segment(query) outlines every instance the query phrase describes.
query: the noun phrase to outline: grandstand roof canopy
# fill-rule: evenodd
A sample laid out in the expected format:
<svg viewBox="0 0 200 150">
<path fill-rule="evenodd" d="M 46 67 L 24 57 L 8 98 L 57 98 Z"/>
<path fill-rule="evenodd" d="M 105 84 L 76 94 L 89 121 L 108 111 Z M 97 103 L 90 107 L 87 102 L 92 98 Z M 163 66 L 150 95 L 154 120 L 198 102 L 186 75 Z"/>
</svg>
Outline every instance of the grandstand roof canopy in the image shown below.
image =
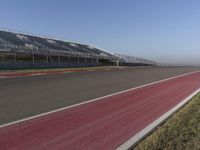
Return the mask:
<svg viewBox="0 0 200 150">
<path fill-rule="evenodd" d="M 94 54 L 108 56 L 110 56 L 113 55 L 100 49 L 92 46 L 90 45 L 79 43 L 68 41 L 62 40 L 55 38 L 46 37 L 42 36 L 38 36 L 29 34 L 16 32 L 4 30 L 0 30 L 0 45 L 11 45 L 17 47 L 23 47 L 27 49 L 38 50 L 44 50 L 57 51 L 55 50 L 64 51 L 74 52 L 83 53 Z"/>
</svg>

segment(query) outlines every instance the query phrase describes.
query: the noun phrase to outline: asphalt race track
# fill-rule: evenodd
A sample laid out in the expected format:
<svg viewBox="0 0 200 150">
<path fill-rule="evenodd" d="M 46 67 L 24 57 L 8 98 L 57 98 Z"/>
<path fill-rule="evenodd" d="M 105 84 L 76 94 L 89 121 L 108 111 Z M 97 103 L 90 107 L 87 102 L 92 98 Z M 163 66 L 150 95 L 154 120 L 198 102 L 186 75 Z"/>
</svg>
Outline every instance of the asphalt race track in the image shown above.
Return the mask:
<svg viewBox="0 0 200 150">
<path fill-rule="evenodd" d="M 16 78 L 6 79 L 0 79 L 0 125 L 21 119 L 67 106 L 90 100 L 91 99 L 99 97 L 124 90 L 148 83 L 166 78 L 193 71 L 198 70 L 198 68 L 180 68 L 176 68 L 171 67 L 167 68 L 142 68 L 134 69 L 128 68 L 116 70 L 101 71 L 79 72 L 72 73 L 66 74 L 59 74 L 36 76 Z"/>
<path fill-rule="evenodd" d="M 200 88 L 200 72 L 190 74 L 180 77 L 157 83 L 108 97 L 104 98 L 100 100 L 77 106 L 61 111 L 23 122 L 0 128 L 0 149 L 8 150 L 16 150 L 35 149 L 39 150 L 46 149 L 71 149 L 75 150 L 82 149 L 94 150 L 95 149 L 100 150 L 105 149 L 115 149 L 159 117 L 171 109 L 178 104 L 184 99 Z"/>
</svg>

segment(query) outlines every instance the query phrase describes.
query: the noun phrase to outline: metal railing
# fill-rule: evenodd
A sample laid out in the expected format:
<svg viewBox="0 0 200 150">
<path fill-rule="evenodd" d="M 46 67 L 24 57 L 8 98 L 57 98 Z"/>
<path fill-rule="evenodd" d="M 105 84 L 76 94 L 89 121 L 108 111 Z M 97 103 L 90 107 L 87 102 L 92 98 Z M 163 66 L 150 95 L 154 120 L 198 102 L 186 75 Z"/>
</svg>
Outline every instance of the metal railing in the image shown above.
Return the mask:
<svg viewBox="0 0 200 150">
<path fill-rule="evenodd" d="M 125 63 L 140 64 L 155 65 L 157 64 L 157 62 L 150 60 L 149 60 L 142 58 L 131 56 L 124 55 L 120 54 L 114 54 L 116 58 L 121 63 Z"/>
</svg>

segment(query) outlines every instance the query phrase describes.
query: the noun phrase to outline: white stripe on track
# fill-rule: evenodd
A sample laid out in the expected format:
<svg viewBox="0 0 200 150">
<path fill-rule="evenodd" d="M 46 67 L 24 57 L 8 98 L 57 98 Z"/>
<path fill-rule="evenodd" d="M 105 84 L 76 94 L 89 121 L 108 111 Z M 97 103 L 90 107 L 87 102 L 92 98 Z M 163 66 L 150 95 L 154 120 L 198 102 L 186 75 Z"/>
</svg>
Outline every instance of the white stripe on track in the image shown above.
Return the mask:
<svg viewBox="0 0 200 150">
<path fill-rule="evenodd" d="M 8 77 L 5 76 L 0 76 L 0 79 L 4 79 Z"/>
<path fill-rule="evenodd" d="M 97 98 L 90 100 L 80 103 L 65 107 L 51 111 L 44 113 L 39 114 L 34 116 L 29 117 L 15 121 L 1 125 L 0 124 L 0 128 L 1 128 L 12 125 L 20 123 L 26 121 L 36 118 L 48 115 L 54 113 L 65 110 L 70 108 L 79 106 L 85 104 L 96 101 L 106 98 L 116 95 L 120 94 L 134 90 L 145 87 L 151 85 L 162 82 L 177 78 L 192 74 L 199 72 L 200 72 L 200 71 L 193 71 L 195 72 L 191 72 L 184 74 L 173 77 L 172 77 L 165 79 L 157 81 L 143 85 L 136 87 L 125 90 L 111 94 Z"/>
<path fill-rule="evenodd" d="M 55 74 L 53 73 L 29 73 L 31 74 L 19 75 L 13 76 L 15 75 L 11 76 L 0 76 L 0 79 L 4 79 L 17 78 L 21 78 L 25 77 L 36 76 L 48 75 Z M 59 74 L 64 74 L 68 73 L 72 73 L 75 71 L 67 71 L 69 72 L 56 73 Z"/>
</svg>

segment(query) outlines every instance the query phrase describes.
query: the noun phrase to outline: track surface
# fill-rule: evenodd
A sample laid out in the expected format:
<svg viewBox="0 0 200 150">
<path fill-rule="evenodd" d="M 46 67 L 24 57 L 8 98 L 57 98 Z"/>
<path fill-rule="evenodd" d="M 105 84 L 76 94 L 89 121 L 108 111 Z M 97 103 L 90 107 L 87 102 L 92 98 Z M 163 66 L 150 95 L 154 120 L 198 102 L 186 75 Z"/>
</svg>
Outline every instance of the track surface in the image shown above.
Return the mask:
<svg viewBox="0 0 200 150">
<path fill-rule="evenodd" d="M 74 107 L 55 113 L 6 127 L 0 128 L 0 149 L 8 150 L 38 149 L 36 150 L 49 149 L 89 149 L 93 150 L 112 149 L 116 148 L 156 119 L 179 103 L 185 98 L 200 88 L 200 72 L 158 83 L 109 97 L 93 102 Z"/>
<path fill-rule="evenodd" d="M 37 76 L 25 77 L 6 79 L 0 79 L 0 125 L 3 124 L 21 119 L 42 113 L 50 111 L 67 106 L 75 104 L 106 95 L 124 90 L 155 81 L 177 75 L 193 71 L 199 68 L 140 68 L 136 69 L 126 68 L 124 69 L 106 71 L 80 72 L 65 74 L 58 74 Z"/>
</svg>

